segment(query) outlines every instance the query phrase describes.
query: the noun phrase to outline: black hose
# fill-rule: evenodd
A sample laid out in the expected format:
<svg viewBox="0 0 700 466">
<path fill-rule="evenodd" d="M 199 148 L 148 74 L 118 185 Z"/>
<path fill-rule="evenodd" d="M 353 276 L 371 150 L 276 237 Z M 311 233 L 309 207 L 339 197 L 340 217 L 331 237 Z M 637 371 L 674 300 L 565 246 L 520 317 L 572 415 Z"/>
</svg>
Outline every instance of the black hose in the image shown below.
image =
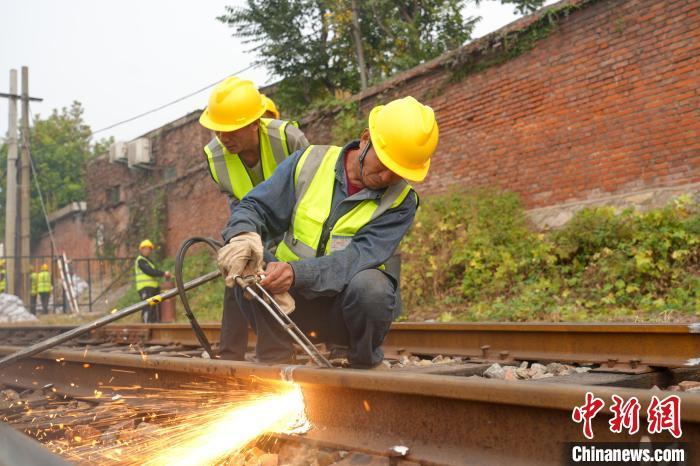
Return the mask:
<svg viewBox="0 0 700 466">
<path fill-rule="evenodd" d="M 199 342 L 211 359 L 215 358 L 210 343 L 192 311 L 187 298 L 182 275 L 185 256 L 189 248 L 195 244 L 200 243 L 204 243 L 211 247 L 215 253 L 222 247 L 221 243 L 211 238 L 197 237 L 191 237 L 184 241 L 177 252 L 175 263 L 175 276 L 176 286 L 186 314 L 189 320 L 191 326 Z"/>
</svg>

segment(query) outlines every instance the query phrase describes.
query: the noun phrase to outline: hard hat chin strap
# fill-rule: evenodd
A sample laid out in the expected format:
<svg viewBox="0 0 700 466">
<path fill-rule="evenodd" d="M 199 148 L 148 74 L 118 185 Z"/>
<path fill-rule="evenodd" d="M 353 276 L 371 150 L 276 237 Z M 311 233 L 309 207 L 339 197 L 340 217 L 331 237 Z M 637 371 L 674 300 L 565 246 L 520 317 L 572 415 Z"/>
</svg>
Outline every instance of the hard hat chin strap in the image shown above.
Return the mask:
<svg viewBox="0 0 700 466">
<path fill-rule="evenodd" d="M 372 144 L 371 139 L 370 139 L 361 152 L 359 158 L 360 171 L 361 179 L 364 185 L 364 176 L 363 172 L 364 168 L 364 161 L 367 155 L 369 149 L 371 148 Z"/>
</svg>

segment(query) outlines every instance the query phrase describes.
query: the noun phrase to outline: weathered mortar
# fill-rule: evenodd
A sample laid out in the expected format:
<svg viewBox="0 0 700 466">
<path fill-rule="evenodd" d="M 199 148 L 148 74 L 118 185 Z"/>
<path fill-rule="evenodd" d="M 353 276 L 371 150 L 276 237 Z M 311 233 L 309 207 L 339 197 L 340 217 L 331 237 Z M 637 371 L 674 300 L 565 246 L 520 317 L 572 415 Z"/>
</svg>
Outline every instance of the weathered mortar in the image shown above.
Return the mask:
<svg viewBox="0 0 700 466">
<path fill-rule="evenodd" d="M 700 0 L 561 1 L 550 10 L 521 20 L 453 52 L 401 74 L 354 97 L 365 115 L 372 106 L 400 96 L 414 95 L 435 109 L 442 137 L 427 180 L 416 187 L 422 195 L 478 186 L 497 186 L 520 193 L 540 225 L 557 223 L 581 206 L 600 203 L 657 205 L 672 193 L 697 192 L 700 174 Z M 194 112 L 146 135 L 151 138 L 157 162 L 155 170 L 147 172 L 109 163 L 101 157 L 88 165 L 88 222 L 93 230 L 101 223 L 121 253 L 130 254 L 139 239 L 128 225 L 156 210 L 165 218 L 161 233 L 167 255 L 173 255 L 183 238 L 196 234 L 217 236 L 228 215 L 225 199 L 211 182 L 200 151 L 211 135 L 196 123 L 198 112 Z M 312 143 L 345 143 L 331 140 L 334 114 L 310 115 L 302 120 L 303 128 Z M 145 189 L 148 199 L 158 199 L 157 192 L 164 190 L 165 206 L 135 205 L 136 193 Z M 107 203 L 106 188 L 120 185 L 122 200 L 114 207 Z M 558 19 L 555 27 L 547 26 L 549 18 Z M 499 59 L 499 50 L 506 52 L 508 60 Z M 513 44 L 525 49 L 513 54 Z M 166 171 L 173 176 L 177 178 L 165 180 Z"/>
</svg>

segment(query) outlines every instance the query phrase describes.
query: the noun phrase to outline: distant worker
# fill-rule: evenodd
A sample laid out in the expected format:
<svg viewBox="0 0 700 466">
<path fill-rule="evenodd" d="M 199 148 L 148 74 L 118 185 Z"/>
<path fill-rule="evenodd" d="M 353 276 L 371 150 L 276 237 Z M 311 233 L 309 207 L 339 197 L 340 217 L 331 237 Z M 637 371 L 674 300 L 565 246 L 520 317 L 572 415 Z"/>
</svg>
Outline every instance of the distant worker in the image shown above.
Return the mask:
<svg viewBox="0 0 700 466">
<path fill-rule="evenodd" d="M 214 132 L 214 136 L 204 149 L 209 170 L 212 178 L 222 192 L 227 194 L 231 213 L 247 193 L 272 175 L 275 170 L 291 153 L 307 147 L 309 143 L 300 129 L 288 121 L 265 118 L 266 111 L 279 116 L 277 109 L 273 102 L 258 91 L 252 82 L 235 77 L 229 77 L 215 87 L 210 95 L 209 104 L 200 117 L 200 124 Z M 236 305 L 232 290 L 225 287 L 220 349 L 222 359 L 243 360 L 247 346 L 248 323 Z M 281 238 L 264 238 L 268 245 Z"/>
<path fill-rule="evenodd" d="M 49 314 L 49 300 L 51 293 L 53 289 L 51 276 L 48 264 L 42 264 L 40 270 L 40 271 L 37 275 L 37 291 L 39 295 L 42 307 L 43 314 Z"/>
<path fill-rule="evenodd" d="M 277 108 L 273 100 L 268 97 L 264 95 L 263 96 L 265 107 L 265 112 L 262 117 L 263 118 L 276 119 L 280 120 L 280 113 Z"/>
<path fill-rule="evenodd" d="M 35 266 L 31 266 L 30 271 L 31 269 L 30 278 L 30 312 L 36 316 L 36 309 L 38 293 L 38 274 L 35 270 Z"/>
<path fill-rule="evenodd" d="M 218 264 L 226 279 L 227 286 L 234 286 L 236 275 L 255 273 L 259 268 L 263 253 L 262 235 L 268 232 L 274 235 L 284 233 L 284 239 L 275 250 L 276 261 L 268 262 L 261 283 L 271 294 L 290 304 L 289 293 L 296 303 L 286 309 L 297 308 L 290 316 L 311 339 L 347 348 L 347 357 L 352 368 L 372 368 L 383 363 L 382 343 L 393 320 L 400 314 L 399 271 L 389 263 L 414 220 L 418 202 L 417 195 L 405 180 L 422 181 L 426 176 L 438 139 L 438 129 L 433 110 L 409 96 L 373 108 L 369 115 L 369 124 L 359 138 L 343 146 L 313 146 L 295 153 L 265 182 L 253 189 L 233 212 L 222 234 L 226 244 L 218 253 Z M 245 299 L 239 287 L 234 289 L 238 304 L 257 334 L 256 356 L 260 363 L 291 363 L 294 355 L 292 340 L 282 327 L 256 302 Z"/>
<path fill-rule="evenodd" d="M 5 259 L 0 259 L 0 293 L 5 293 L 6 291 L 6 276 Z"/>
<path fill-rule="evenodd" d="M 149 239 L 145 239 L 139 245 L 139 249 L 140 253 L 137 257 L 134 265 L 136 289 L 139 294 L 141 299 L 145 300 L 159 294 L 160 290 L 158 278 L 160 277 L 171 278 L 170 272 L 158 270 L 148 257 L 153 253 L 154 245 Z M 155 323 L 160 321 L 160 305 L 156 303 L 142 310 L 142 321 L 145 323 Z"/>
</svg>

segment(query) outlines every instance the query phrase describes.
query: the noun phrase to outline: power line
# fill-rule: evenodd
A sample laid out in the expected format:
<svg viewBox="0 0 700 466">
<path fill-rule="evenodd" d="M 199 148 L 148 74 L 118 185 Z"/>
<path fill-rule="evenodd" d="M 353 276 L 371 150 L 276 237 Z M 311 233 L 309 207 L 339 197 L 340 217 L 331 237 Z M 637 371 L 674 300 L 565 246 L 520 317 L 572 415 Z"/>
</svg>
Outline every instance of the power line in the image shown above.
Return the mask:
<svg viewBox="0 0 700 466">
<path fill-rule="evenodd" d="M 177 99 L 152 109 L 137 115 L 110 125 L 92 132 L 93 137 L 96 134 L 135 120 L 163 109 L 209 89 L 222 81 L 217 79 L 217 81 Z M 251 64 L 245 68 L 237 71 L 228 76 L 239 74 L 257 66 L 256 64 Z"/>
</svg>

